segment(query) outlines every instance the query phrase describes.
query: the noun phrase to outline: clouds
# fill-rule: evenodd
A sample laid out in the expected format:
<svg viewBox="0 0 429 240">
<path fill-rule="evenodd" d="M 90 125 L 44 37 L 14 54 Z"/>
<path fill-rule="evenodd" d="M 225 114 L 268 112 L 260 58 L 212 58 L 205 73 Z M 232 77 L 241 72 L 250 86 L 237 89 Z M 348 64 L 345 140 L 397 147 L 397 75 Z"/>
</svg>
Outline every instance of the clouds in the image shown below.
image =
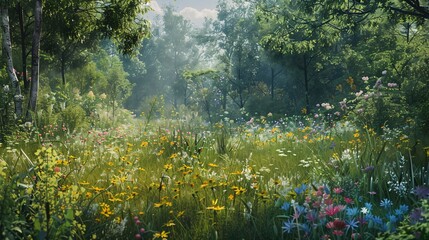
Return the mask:
<svg viewBox="0 0 429 240">
<path fill-rule="evenodd" d="M 163 9 L 167 4 L 177 3 L 173 5 L 182 9 L 175 13 L 182 15 L 186 20 L 188 20 L 193 24 L 198 27 L 202 26 L 203 22 L 204 22 L 205 18 L 211 19 L 215 19 L 217 16 L 217 10 L 208 8 L 213 6 L 208 6 L 201 3 L 201 1 L 197 2 L 200 4 L 196 4 L 191 1 L 180 1 L 180 6 L 176 6 L 179 4 L 179 0 L 175 2 L 171 1 L 162 2 L 162 1 L 151 0 L 150 5 L 153 10 L 152 13 L 157 16 L 161 16 L 165 13 Z M 198 5 L 201 10 L 193 7 Z"/>
<path fill-rule="evenodd" d="M 151 8 L 152 8 L 154 13 L 158 15 L 163 15 L 163 11 L 161 7 L 159 5 L 157 1 L 150 1 L 150 4 L 149 4 Z"/>
<path fill-rule="evenodd" d="M 217 11 L 213 9 L 209 9 L 205 8 L 201 10 L 198 10 L 194 8 L 190 7 L 185 7 L 178 13 L 181 15 L 186 19 L 189 20 L 194 23 L 201 23 L 203 22 L 205 18 L 214 19 L 217 17 Z"/>
</svg>

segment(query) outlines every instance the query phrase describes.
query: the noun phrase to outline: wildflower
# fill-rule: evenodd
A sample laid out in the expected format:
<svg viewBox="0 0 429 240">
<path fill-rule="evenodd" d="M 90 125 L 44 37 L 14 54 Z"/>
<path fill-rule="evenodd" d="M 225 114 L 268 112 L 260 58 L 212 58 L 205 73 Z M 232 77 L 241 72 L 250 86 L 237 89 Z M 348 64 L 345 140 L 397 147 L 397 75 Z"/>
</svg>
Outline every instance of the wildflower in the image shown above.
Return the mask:
<svg viewBox="0 0 429 240">
<path fill-rule="evenodd" d="M 224 208 L 226 207 L 217 205 L 218 201 L 218 199 L 214 200 L 212 200 L 212 206 L 206 208 L 207 210 L 220 211 L 226 209 Z"/>
<path fill-rule="evenodd" d="M 358 208 L 356 207 L 352 208 L 347 208 L 346 210 L 346 214 L 348 217 L 352 217 L 357 215 L 359 212 Z"/>
<path fill-rule="evenodd" d="M 344 209 L 344 206 L 340 205 L 334 206 L 335 205 L 330 205 L 326 207 L 325 210 L 326 215 L 331 216 L 333 216 L 338 213 Z"/>
<path fill-rule="evenodd" d="M 104 188 L 94 187 L 94 186 L 89 189 L 91 189 L 95 191 L 97 193 L 98 193 L 104 190 Z"/>
<path fill-rule="evenodd" d="M 386 85 L 390 88 L 395 88 L 399 85 L 396 83 L 389 83 Z"/>
<path fill-rule="evenodd" d="M 307 221 L 311 222 L 315 222 L 317 219 L 317 214 L 313 211 L 309 212 L 308 212 L 306 216 Z"/>
<path fill-rule="evenodd" d="M 347 100 L 345 97 L 343 100 L 339 102 L 340 106 L 343 111 L 347 109 Z"/>
<path fill-rule="evenodd" d="M 356 93 L 355 94 L 356 97 L 360 97 L 363 93 L 362 89 L 361 91 L 360 91 Z"/>
<path fill-rule="evenodd" d="M 102 208 L 101 212 L 99 213 L 105 216 L 106 217 L 108 217 L 114 213 L 111 210 L 109 205 L 104 203 L 101 203 L 100 205 Z"/>
<path fill-rule="evenodd" d="M 354 233 L 352 234 L 351 235 L 351 239 L 354 239 L 352 240 L 357 239 L 361 239 L 361 237 L 359 233 Z"/>
<path fill-rule="evenodd" d="M 339 187 L 338 188 L 334 188 L 333 191 L 335 194 L 341 194 L 343 191 L 343 189 Z"/>
<path fill-rule="evenodd" d="M 307 185 L 305 184 L 303 184 L 299 187 L 294 189 L 297 195 L 299 195 L 305 192 L 307 188 Z"/>
<path fill-rule="evenodd" d="M 290 203 L 286 202 L 285 201 L 281 207 L 282 210 L 288 211 L 291 205 Z"/>
<path fill-rule="evenodd" d="M 327 110 L 330 110 L 334 108 L 331 104 L 327 103 L 322 103 L 321 106 Z"/>
<path fill-rule="evenodd" d="M 366 207 L 362 207 L 361 209 L 361 213 L 365 214 L 369 213 L 369 211 Z"/>
<path fill-rule="evenodd" d="M 283 224 L 282 229 L 284 233 L 291 233 L 292 229 L 294 228 L 294 224 L 292 219 L 288 219 L 290 220 L 283 222 Z"/>
<path fill-rule="evenodd" d="M 103 100 L 107 98 L 107 95 L 105 93 L 101 93 L 103 94 L 100 94 L 99 98 Z"/>
<path fill-rule="evenodd" d="M 346 229 L 346 223 L 344 221 L 337 219 L 335 219 L 333 223 L 334 228 L 340 230 L 344 229 L 345 227 Z"/>
<path fill-rule="evenodd" d="M 173 165 L 171 164 L 165 164 L 164 167 L 165 170 L 169 170 L 173 168 Z"/>
<path fill-rule="evenodd" d="M 176 225 L 173 220 L 171 220 L 165 224 L 165 226 L 170 227 L 175 226 Z"/>
<path fill-rule="evenodd" d="M 412 223 L 415 223 L 420 222 L 424 220 L 423 214 L 423 210 L 421 208 L 417 208 L 413 210 L 410 215 L 410 219 Z"/>
<path fill-rule="evenodd" d="M 368 76 L 364 76 L 363 78 L 362 76 L 362 80 L 366 83 L 369 79 L 369 77 Z"/>
<path fill-rule="evenodd" d="M 395 210 L 395 214 L 399 215 L 403 215 L 408 212 L 409 207 L 406 205 L 400 205 L 398 209 Z"/>
<path fill-rule="evenodd" d="M 386 198 L 382 200 L 380 204 L 380 206 L 385 208 L 386 209 L 391 207 L 392 205 L 392 201 Z"/>
<path fill-rule="evenodd" d="M 382 75 L 386 75 L 387 74 L 387 70 L 383 70 L 382 73 Z"/>
<path fill-rule="evenodd" d="M 334 228 L 334 225 L 332 221 L 331 221 L 326 224 L 326 228 L 330 229 Z"/>
<path fill-rule="evenodd" d="M 333 233 L 334 235 L 339 236 L 345 235 L 343 234 L 345 233 L 341 230 L 334 230 Z"/>
<path fill-rule="evenodd" d="M 372 210 L 372 204 L 367 202 L 364 204 L 365 206 L 368 210 L 370 213 Z"/>
<path fill-rule="evenodd" d="M 429 196 L 429 187 L 425 186 L 417 186 L 413 191 L 414 194 L 420 199 L 427 199 Z"/>
<path fill-rule="evenodd" d="M 238 195 L 242 194 L 246 192 L 246 189 L 245 189 L 241 187 L 232 187 L 232 190 L 234 190 L 235 194 Z"/>
<path fill-rule="evenodd" d="M 371 216 L 372 221 L 376 224 L 381 225 L 383 223 L 382 219 L 378 216 Z"/>
<path fill-rule="evenodd" d="M 235 195 L 231 194 L 228 196 L 228 200 L 232 201 L 233 199 L 234 201 L 234 196 Z"/>
<path fill-rule="evenodd" d="M 344 201 L 348 204 L 349 204 L 353 203 L 353 199 L 346 197 L 344 197 Z"/>
<path fill-rule="evenodd" d="M 94 95 L 93 91 L 89 91 L 87 95 L 88 98 L 92 100 L 95 99 L 95 95 Z"/>
<path fill-rule="evenodd" d="M 166 240 L 168 237 L 169 232 L 161 231 L 163 232 L 157 232 L 153 235 L 154 239 L 161 238 L 163 239 L 161 240 Z"/>
<path fill-rule="evenodd" d="M 350 220 L 346 220 L 347 227 L 348 229 L 352 228 L 350 229 L 354 230 L 358 228 L 359 221 L 356 221 L 354 218 Z"/>
<path fill-rule="evenodd" d="M 360 135 L 358 131 L 356 131 L 353 136 L 355 137 L 353 138 L 359 138 Z"/>
</svg>

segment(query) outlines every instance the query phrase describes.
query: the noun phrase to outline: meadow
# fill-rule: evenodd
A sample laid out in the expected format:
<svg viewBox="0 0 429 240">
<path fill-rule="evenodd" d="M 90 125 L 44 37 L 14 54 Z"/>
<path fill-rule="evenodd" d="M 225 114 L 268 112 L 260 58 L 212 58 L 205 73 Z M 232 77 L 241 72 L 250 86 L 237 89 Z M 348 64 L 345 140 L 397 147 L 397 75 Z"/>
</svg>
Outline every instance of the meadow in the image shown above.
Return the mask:
<svg viewBox="0 0 429 240">
<path fill-rule="evenodd" d="M 382 135 L 367 127 L 359 128 L 348 121 L 328 121 L 321 117 L 286 117 L 275 121 L 270 114 L 240 121 L 227 118 L 210 127 L 193 115 L 153 121 L 131 118 L 116 127 L 71 132 L 64 126 L 46 126 L 40 129 L 29 126 L 10 137 L 8 142 L 0 147 L 1 231 L 3 239 L 361 239 L 419 237 L 423 240 L 427 234 L 427 199 L 429 194 L 427 164 L 428 148 L 413 153 L 413 143 L 403 130 L 384 128 Z"/>
</svg>

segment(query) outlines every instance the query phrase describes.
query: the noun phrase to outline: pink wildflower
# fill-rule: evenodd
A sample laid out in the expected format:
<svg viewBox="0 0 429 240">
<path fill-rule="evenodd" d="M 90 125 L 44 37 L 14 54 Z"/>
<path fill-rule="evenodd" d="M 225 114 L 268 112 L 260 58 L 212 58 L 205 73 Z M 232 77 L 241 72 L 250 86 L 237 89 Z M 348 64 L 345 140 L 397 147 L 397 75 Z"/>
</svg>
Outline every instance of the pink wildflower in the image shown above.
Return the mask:
<svg viewBox="0 0 429 240">
<path fill-rule="evenodd" d="M 339 194 L 343 192 L 343 189 L 339 187 L 337 188 L 335 188 L 333 189 L 334 193 Z"/>
<path fill-rule="evenodd" d="M 326 207 L 325 210 L 326 215 L 330 216 L 334 216 L 335 215 L 344 209 L 344 206 L 340 205 L 334 206 L 335 205 L 330 205 Z"/>
<path fill-rule="evenodd" d="M 344 201 L 348 204 L 349 204 L 353 203 L 353 199 L 346 197 L 344 197 Z"/>
<path fill-rule="evenodd" d="M 334 230 L 333 233 L 334 235 L 339 236 L 345 235 L 343 234 L 345 233 L 341 230 Z"/>
</svg>

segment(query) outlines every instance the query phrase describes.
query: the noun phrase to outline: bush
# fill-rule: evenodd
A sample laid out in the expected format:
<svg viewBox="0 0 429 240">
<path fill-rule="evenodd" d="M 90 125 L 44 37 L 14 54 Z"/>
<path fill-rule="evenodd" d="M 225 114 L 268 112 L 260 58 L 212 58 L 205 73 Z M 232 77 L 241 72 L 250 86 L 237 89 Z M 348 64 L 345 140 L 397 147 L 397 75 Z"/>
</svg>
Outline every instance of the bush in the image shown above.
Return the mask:
<svg viewBox="0 0 429 240">
<path fill-rule="evenodd" d="M 63 124 L 64 125 L 72 132 L 77 129 L 82 129 L 88 127 L 88 122 L 87 122 L 85 110 L 80 106 L 76 105 L 72 105 L 67 107 L 66 107 L 62 113 L 61 113 Z"/>
</svg>

